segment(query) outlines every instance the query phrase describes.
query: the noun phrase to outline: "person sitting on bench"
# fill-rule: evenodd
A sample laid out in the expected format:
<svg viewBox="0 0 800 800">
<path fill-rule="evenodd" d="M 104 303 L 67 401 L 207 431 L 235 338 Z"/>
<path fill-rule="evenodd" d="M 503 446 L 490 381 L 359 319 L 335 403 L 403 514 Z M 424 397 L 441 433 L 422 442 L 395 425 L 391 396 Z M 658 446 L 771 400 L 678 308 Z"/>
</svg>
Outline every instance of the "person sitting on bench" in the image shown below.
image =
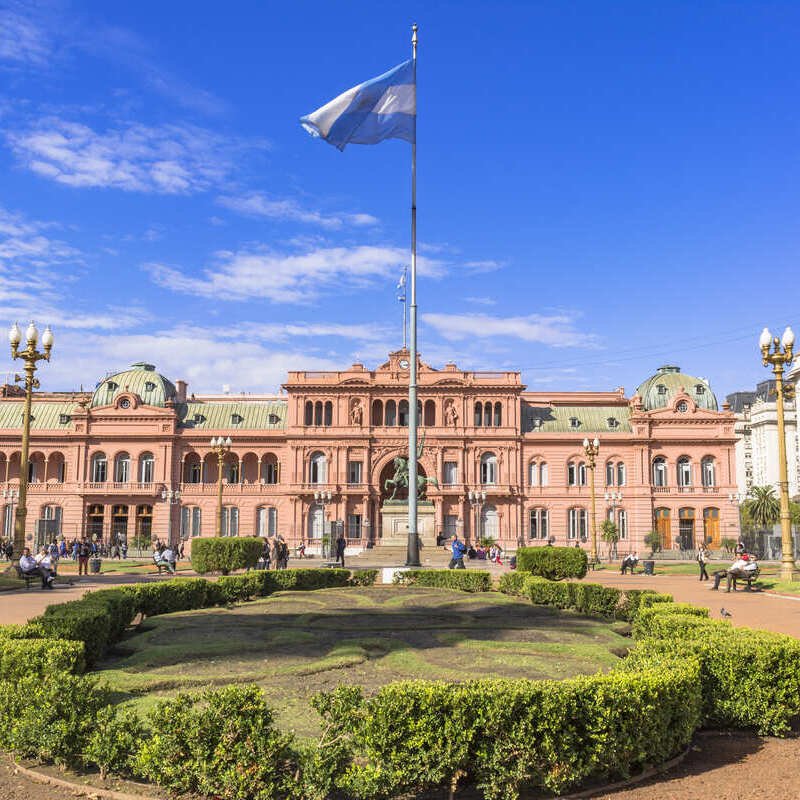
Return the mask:
<svg viewBox="0 0 800 800">
<path fill-rule="evenodd" d="M 42 589 L 52 589 L 54 578 L 52 571 L 47 566 L 42 564 L 35 558 L 31 555 L 30 548 L 25 547 L 19 562 L 20 571 L 23 577 L 30 577 L 37 576 L 41 577 L 42 585 Z"/>
<path fill-rule="evenodd" d="M 722 570 L 714 572 L 714 583 L 713 590 L 718 590 L 723 577 L 726 578 L 726 592 L 730 592 L 732 583 L 735 590 L 735 582 L 737 578 L 746 580 L 751 579 L 754 574 L 758 571 L 758 566 L 756 558 L 743 552 L 732 564 L 727 570 Z"/>
<path fill-rule="evenodd" d="M 626 574 L 628 568 L 633 575 L 635 568 L 638 563 L 638 555 L 635 553 L 629 553 L 623 558 L 621 568 L 621 574 Z"/>
</svg>

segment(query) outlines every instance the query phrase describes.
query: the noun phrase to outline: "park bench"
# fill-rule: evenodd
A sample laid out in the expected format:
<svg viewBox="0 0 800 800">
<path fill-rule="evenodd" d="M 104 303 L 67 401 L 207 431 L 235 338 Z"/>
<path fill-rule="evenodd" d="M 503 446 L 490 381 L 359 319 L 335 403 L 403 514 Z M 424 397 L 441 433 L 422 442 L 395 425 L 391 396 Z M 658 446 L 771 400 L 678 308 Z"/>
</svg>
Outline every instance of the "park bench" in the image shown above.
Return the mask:
<svg viewBox="0 0 800 800">
<path fill-rule="evenodd" d="M 737 581 L 742 581 L 746 583 L 745 591 L 753 591 L 753 584 L 757 579 L 760 573 L 760 566 L 757 569 L 746 576 L 740 575 L 732 575 L 732 588 L 735 592 L 737 588 Z"/>
<path fill-rule="evenodd" d="M 162 571 L 165 570 L 170 574 L 176 574 L 176 562 L 168 562 L 161 559 L 156 559 L 154 556 L 153 561 L 158 571 L 158 575 L 162 574 Z"/>
<path fill-rule="evenodd" d="M 40 581 L 42 579 L 38 573 L 35 574 L 31 573 L 24 573 L 18 565 L 15 565 L 15 570 L 18 578 L 24 581 L 26 587 L 26 591 L 30 589 L 31 583 L 32 582 Z"/>
</svg>

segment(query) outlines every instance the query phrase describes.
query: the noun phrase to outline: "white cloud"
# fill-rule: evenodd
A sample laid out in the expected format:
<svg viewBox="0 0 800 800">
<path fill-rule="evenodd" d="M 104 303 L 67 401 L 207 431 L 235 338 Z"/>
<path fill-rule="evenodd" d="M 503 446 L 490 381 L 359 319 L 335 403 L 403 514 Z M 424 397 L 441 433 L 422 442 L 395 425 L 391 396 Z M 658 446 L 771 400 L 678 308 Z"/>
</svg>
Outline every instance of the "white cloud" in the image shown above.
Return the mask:
<svg viewBox="0 0 800 800">
<path fill-rule="evenodd" d="M 474 304 L 480 305 L 491 306 L 496 305 L 496 300 L 492 299 L 494 298 L 479 296 L 475 296 L 471 297 L 464 297 L 465 301 Z"/>
<path fill-rule="evenodd" d="M 335 285 L 339 289 L 365 288 L 381 280 L 395 280 L 409 259 L 408 251 L 401 248 L 373 246 L 349 247 L 318 247 L 309 251 L 293 254 L 280 253 L 264 247 L 216 253 L 213 267 L 203 270 L 201 275 L 193 276 L 165 264 L 151 263 L 144 266 L 157 284 L 178 292 L 221 300 L 243 300 L 253 298 L 265 298 L 277 303 L 309 303 L 323 291 Z M 420 258 L 418 264 L 420 274 L 439 278 L 444 272 L 443 263 L 432 259 Z"/>
<path fill-rule="evenodd" d="M 377 224 L 378 220 L 371 215 L 362 213 L 354 214 L 350 213 L 328 214 L 313 210 L 303 208 L 295 200 L 270 198 L 259 192 L 251 192 L 241 196 L 220 196 L 217 201 L 221 206 L 245 215 L 287 221 L 293 221 L 317 225 L 326 229 L 340 229 L 346 225 L 355 226 L 369 226 Z"/>
<path fill-rule="evenodd" d="M 0 60 L 20 65 L 42 67 L 47 64 L 52 45 L 48 35 L 27 12 L 22 4 L 15 2 L 0 10 Z"/>
<path fill-rule="evenodd" d="M 557 347 L 575 346 L 590 347 L 597 347 L 597 338 L 595 334 L 586 333 L 575 328 L 576 317 L 565 313 L 549 316 L 535 314 L 523 316 L 501 318 L 482 314 L 457 314 L 430 313 L 422 315 L 423 322 L 434 329 L 448 341 L 458 341 L 472 339 L 501 339 L 505 337 L 530 342 L 535 342 Z"/>
<path fill-rule="evenodd" d="M 99 132 L 86 125 L 51 117 L 41 120 L 26 130 L 7 132 L 7 138 L 16 156 L 25 167 L 42 176 L 70 186 L 113 188 L 129 191 L 163 194 L 188 194 L 208 189 L 223 182 L 233 169 L 234 155 L 244 147 L 240 142 L 229 140 L 197 126 L 175 124 L 156 126 L 137 124 Z"/>
<path fill-rule="evenodd" d="M 502 269 L 503 265 L 500 261 L 489 259 L 483 260 L 474 260 L 464 262 L 464 267 L 472 273 L 483 273 L 496 271 Z"/>
</svg>

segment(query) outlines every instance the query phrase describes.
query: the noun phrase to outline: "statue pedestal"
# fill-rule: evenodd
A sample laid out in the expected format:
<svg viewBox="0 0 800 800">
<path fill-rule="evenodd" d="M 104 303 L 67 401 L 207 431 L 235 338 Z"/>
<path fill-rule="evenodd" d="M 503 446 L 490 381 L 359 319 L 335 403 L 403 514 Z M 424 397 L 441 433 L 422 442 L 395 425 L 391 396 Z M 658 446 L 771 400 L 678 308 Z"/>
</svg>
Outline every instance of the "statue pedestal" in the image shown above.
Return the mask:
<svg viewBox="0 0 800 800">
<path fill-rule="evenodd" d="M 381 544 L 391 546 L 406 546 L 408 541 L 408 505 L 406 501 L 386 501 L 381 508 L 382 524 Z M 434 504 L 430 501 L 418 501 L 418 534 L 422 543 L 423 547 L 436 547 Z"/>
</svg>

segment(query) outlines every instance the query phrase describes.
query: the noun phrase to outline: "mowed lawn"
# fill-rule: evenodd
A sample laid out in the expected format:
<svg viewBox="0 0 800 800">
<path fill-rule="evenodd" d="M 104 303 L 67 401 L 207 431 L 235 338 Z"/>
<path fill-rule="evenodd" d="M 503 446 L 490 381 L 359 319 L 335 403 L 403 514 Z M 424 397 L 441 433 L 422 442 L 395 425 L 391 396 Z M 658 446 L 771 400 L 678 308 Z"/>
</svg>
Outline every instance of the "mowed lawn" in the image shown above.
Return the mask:
<svg viewBox="0 0 800 800">
<path fill-rule="evenodd" d="M 563 678 L 610 668 L 631 643 L 608 623 L 534 605 L 527 601 L 497 593 L 469 594 L 436 589 L 388 587 L 279 593 L 265 599 L 228 608 L 215 608 L 160 616 L 147 620 L 141 630 L 120 643 L 114 656 L 99 666 L 96 674 L 116 690 L 120 701 L 148 709 L 157 699 L 185 691 L 238 682 L 255 682 L 263 686 L 283 728 L 311 736 L 317 730 L 317 716 L 308 703 L 314 693 L 344 685 L 359 685 L 369 692 L 386 683 L 406 679 L 461 681 L 487 677 Z"/>
</svg>

